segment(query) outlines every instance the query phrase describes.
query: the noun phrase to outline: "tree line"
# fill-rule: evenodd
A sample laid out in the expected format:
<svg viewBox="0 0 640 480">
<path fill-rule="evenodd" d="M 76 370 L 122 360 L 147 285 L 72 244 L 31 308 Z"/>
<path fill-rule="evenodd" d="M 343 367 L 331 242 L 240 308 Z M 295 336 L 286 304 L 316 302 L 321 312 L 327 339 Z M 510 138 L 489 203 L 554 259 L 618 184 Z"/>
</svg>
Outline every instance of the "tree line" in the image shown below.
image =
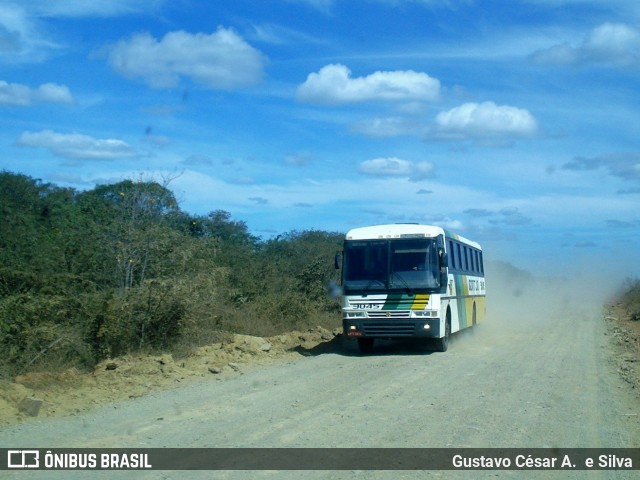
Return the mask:
<svg viewBox="0 0 640 480">
<path fill-rule="evenodd" d="M 337 278 L 332 259 L 341 246 L 342 234 L 322 231 L 293 231 L 265 240 L 250 233 L 245 223 L 234 219 L 224 210 L 212 210 L 208 215 L 191 215 L 181 210 L 175 197 L 166 184 L 150 181 L 126 180 L 84 191 L 58 186 L 4 170 L 0 174 L 0 342 L 0 376 L 6 377 L 33 369 L 92 368 L 98 361 L 127 353 L 157 351 L 187 354 L 189 349 L 218 340 L 226 332 L 266 336 L 317 325 L 337 327 L 341 319 L 337 302 L 326 294 L 326 285 Z"/>
</svg>

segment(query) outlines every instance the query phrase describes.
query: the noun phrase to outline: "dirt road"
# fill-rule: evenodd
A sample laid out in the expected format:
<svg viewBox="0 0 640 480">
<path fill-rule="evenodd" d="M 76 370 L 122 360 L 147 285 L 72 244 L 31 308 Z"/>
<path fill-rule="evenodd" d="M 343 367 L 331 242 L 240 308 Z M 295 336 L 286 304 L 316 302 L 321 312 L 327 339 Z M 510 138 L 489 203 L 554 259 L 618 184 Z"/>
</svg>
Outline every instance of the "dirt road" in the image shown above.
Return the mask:
<svg viewBox="0 0 640 480">
<path fill-rule="evenodd" d="M 336 340 L 297 359 L 259 367 L 217 382 L 210 378 L 181 388 L 102 407 L 91 412 L 72 417 L 38 420 L 0 430 L 1 445 L 12 447 L 445 447 L 640 447 L 640 425 L 638 399 L 614 372 L 600 306 L 564 298 L 552 305 L 538 303 L 539 296 L 515 291 L 509 303 L 494 304 L 489 311 L 489 319 L 476 333 L 455 337 L 447 353 L 425 353 L 421 348 L 388 342 L 378 345 L 373 355 L 359 356 L 353 343 Z M 633 478 L 632 472 L 510 472 L 374 472 L 360 471 L 302 472 L 118 472 L 117 478 L 420 478 L 488 478 L 501 477 L 544 478 Z M 86 478 L 86 472 L 30 472 L 29 478 Z M 113 472 L 91 472 L 95 479 L 115 477 Z M 7 478 L 27 478 L 23 472 Z"/>
</svg>

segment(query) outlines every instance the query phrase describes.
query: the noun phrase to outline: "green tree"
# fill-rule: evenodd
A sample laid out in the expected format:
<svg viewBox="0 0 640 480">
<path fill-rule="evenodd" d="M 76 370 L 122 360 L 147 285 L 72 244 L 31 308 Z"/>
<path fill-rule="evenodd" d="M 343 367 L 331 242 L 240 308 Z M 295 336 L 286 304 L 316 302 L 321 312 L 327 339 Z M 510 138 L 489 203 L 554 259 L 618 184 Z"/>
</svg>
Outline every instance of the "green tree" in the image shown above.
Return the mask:
<svg viewBox="0 0 640 480">
<path fill-rule="evenodd" d="M 166 248 L 166 234 L 170 229 L 167 218 L 173 214 L 179 214 L 178 204 L 173 194 L 167 187 L 155 182 L 140 182 L 127 180 L 114 184 L 100 186 L 84 195 L 83 208 L 93 218 L 102 240 L 109 250 L 110 261 L 105 263 L 112 265 L 116 284 L 122 291 L 143 283 L 150 269 L 159 268 L 162 254 Z"/>
</svg>

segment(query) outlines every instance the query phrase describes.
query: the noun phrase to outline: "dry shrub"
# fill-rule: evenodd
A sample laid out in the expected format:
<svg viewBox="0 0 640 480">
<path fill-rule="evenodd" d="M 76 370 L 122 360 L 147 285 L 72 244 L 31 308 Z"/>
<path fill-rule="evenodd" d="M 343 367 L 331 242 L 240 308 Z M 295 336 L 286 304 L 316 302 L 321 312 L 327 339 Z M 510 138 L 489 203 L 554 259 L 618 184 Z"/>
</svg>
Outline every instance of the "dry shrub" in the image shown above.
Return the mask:
<svg viewBox="0 0 640 480">
<path fill-rule="evenodd" d="M 90 346 L 85 340 L 85 330 L 80 320 L 83 312 L 83 303 L 78 299 L 71 299 L 65 296 L 49 296 L 25 294 L 3 297 L 0 303 L 0 348 L 3 354 L 0 360 L 0 374 L 6 378 L 29 371 L 45 368 L 52 371 L 60 371 L 70 367 L 89 368 L 93 363 L 93 356 Z"/>
<path fill-rule="evenodd" d="M 179 295 L 179 291 L 169 283 L 154 280 L 146 282 L 141 286 L 111 295 L 104 300 L 103 306 L 95 316 L 92 323 L 92 337 L 97 360 L 113 357 L 136 351 L 154 351 L 168 348 L 180 333 L 182 319 L 186 310 L 184 299 Z"/>
<path fill-rule="evenodd" d="M 628 280 L 623 294 L 621 300 L 632 321 L 640 321 L 640 280 L 636 279 L 634 280 Z"/>
</svg>

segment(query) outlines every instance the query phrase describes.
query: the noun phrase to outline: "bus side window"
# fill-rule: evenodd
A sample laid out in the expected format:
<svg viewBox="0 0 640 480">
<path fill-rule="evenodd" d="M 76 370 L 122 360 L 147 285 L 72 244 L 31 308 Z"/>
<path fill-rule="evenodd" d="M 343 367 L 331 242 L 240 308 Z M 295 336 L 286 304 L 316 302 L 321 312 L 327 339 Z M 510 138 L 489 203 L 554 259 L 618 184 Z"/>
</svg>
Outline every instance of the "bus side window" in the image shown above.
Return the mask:
<svg viewBox="0 0 640 480">
<path fill-rule="evenodd" d="M 468 253 L 468 249 L 465 245 L 465 247 L 463 247 L 464 253 L 464 270 L 468 271 L 469 269 L 469 262 Z"/>
<path fill-rule="evenodd" d="M 450 259 L 451 263 L 450 267 L 455 270 L 457 268 L 456 259 L 454 254 L 454 250 L 453 243 L 450 239 L 448 242 L 448 255 Z"/>
</svg>

